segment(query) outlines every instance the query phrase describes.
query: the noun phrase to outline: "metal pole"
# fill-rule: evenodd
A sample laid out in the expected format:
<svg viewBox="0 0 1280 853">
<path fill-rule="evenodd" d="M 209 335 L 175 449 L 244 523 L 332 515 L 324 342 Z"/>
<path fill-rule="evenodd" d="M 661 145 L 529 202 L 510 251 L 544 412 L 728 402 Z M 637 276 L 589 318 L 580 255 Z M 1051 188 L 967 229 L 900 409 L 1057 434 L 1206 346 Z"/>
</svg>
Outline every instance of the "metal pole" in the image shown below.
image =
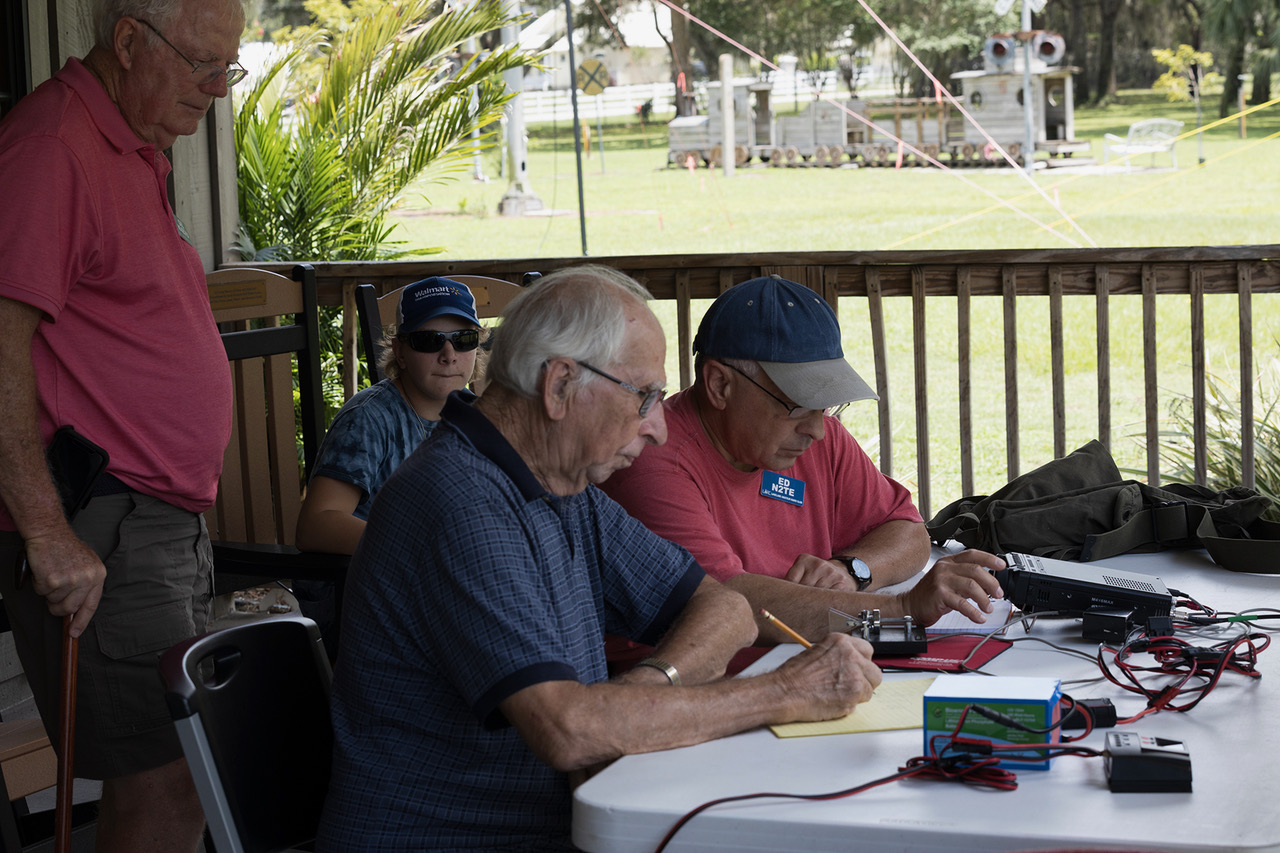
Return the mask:
<svg viewBox="0 0 1280 853">
<path fill-rule="evenodd" d="M 583 257 L 588 255 L 582 170 L 582 148 L 576 78 L 577 68 L 574 49 L 572 15 L 570 0 L 565 0 L 566 28 L 569 53 L 571 102 L 572 106 L 577 173 L 578 198 L 580 215 L 580 228 L 582 251 Z"/>
<path fill-rule="evenodd" d="M 489 179 L 484 172 L 481 152 L 479 148 L 479 126 L 473 126 L 470 133 L 470 141 L 476 148 L 472 156 L 473 176 L 473 181 L 487 183 Z M 474 38 L 467 40 L 467 50 L 473 57 L 478 51 L 478 41 Z M 473 111 L 477 107 L 478 101 L 478 86 L 472 89 L 470 97 Z"/>
<path fill-rule="evenodd" d="M 1241 74 L 1237 76 L 1238 84 L 1238 101 L 1239 123 L 1239 137 L 1243 139 L 1247 138 L 1246 123 L 1246 118 L 1244 114 L 1245 106 L 1245 96 L 1244 87 L 1246 80 L 1246 74 Z"/>
<path fill-rule="evenodd" d="M 504 81 L 512 96 L 507 107 L 507 169 L 508 187 L 499 203 L 499 214 L 509 216 L 520 216 L 543 208 L 543 204 L 531 187 L 527 169 L 527 150 L 523 109 L 523 68 L 513 68 L 504 73 Z M 512 25 L 502 29 L 502 40 L 504 44 L 516 44 L 519 40 L 519 27 Z M 519 14 L 518 0 L 505 0 L 507 11 L 514 16 Z"/>
<path fill-rule="evenodd" d="M 1023 101 L 1025 121 L 1025 144 L 1023 153 L 1025 168 L 1028 174 L 1033 174 L 1034 166 L 1034 123 L 1031 70 L 1032 50 L 1030 33 L 1032 21 L 1030 0 L 1022 0 L 1021 27 L 1025 38 L 1023 43 L 1024 63 Z"/>
<path fill-rule="evenodd" d="M 735 147 L 736 149 L 735 130 L 733 77 L 733 57 L 729 54 L 720 54 L 719 59 L 719 70 L 721 82 L 722 112 L 722 137 L 721 154 L 723 173 L 726 178 L 733 177 L 736 164 Z"/>
<path fill-rule="evenodd" d="M 1201 90 L 1203 79 L 1199 64 L 1193 67 L 1193 83 L 1195 87 L 1195 98 L 1196 114 L 1198 161 L 1202 166 L 1205 162 L 1203 142 L 1201 95 Z"/>
<path fill-rule="evenodd" d="M 601 171 L 605 174 L 605 162 L 602 123 L 602 94 L 596 94 L 595 99 L 597 110 L 597 146 L 600 153 Z"/>
</svg>

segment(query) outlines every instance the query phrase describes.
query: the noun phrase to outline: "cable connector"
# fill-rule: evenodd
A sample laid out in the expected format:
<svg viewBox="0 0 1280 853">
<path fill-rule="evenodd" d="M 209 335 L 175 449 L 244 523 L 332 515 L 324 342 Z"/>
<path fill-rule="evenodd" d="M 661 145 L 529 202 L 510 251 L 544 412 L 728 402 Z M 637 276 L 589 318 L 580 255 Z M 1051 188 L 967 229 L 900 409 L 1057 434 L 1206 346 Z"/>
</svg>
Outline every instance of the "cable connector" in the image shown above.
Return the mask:
<svg viewBox="0 0 1280 853">
<path fill-rule="evenodd" d="M 955 752 L 966 753 L 970 755 L 992 755 L 992 744 L 990 740 L 981 738 L 972 738 L 958 735 L 951 739 L 947 746 L 947 753 Z M 949 754 L 948 757 L 955 757 Z"/>
<path fill-rule="evenodd" d="M 1086 728 L 1086 723 L 1083 708 L 1091 715 L 1094 728 L 1110 728 L 1115 726 L 1117 721 L 1117 713 L 1111 699 L 1082 699 L 1062 718 L 1061 729 L 1066 730 L 1077 730 Z"/>
</svg>

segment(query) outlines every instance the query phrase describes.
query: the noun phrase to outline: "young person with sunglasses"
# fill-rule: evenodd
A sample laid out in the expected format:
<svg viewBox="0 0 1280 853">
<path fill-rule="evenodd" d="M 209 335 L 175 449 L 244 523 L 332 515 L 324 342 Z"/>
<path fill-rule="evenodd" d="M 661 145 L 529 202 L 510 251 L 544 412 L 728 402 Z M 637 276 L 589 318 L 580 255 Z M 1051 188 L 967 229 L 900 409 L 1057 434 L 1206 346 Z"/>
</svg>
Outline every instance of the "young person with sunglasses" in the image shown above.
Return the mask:
<svg viewBox="0 0 1280 853">
<path fill-rule="evenodd" d="M 295 542 L 301 550 L 352 554 L 364 530 L 371 503 L 382 483 L 435 428 L 448 393 L 467 387 L 474 370 L 482 333 L 473 296 L 467 286 L 447 278 L 431 277 L 406 286 L 401 293 L 395 328 L 384 349 L 382 365 L 387 378 L 357 393 L 340 410 L 325 435 L 298 519 Z M 321 582 L 298 583 L 294 589 L 304 613 L 319 622 L 332 655 L 336 646 L 336 628 L 332 615 L 332 584 Z"/>
</svg>

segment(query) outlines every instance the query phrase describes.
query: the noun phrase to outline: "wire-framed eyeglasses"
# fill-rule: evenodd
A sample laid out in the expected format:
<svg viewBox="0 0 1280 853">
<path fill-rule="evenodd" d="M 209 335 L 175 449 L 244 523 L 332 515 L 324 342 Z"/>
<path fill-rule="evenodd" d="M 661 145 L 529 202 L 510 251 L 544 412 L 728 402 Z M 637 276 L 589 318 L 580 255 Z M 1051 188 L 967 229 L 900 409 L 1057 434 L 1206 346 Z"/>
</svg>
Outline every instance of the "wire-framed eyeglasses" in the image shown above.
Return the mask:
<svg viewBox="0 0 1280 853">
<path fill-rule="evenodd" d="M 575 360 L 578 365 L 592 372 L 617 384 L 623 388 L 641 397 L 639 412 L 641 418 L 646 417 L 656 403 L 660 403 L 665 396 L 667 389 L 652 389 L 648 390 L 642 389 L 609 374 L 584 361 Z"/>
<path fill-rule="evenodd" d="M 220 76 L 226 75 L 226 84 L 229 88 L 244 79 L 248 72 L 237 62 L 233 61 L 227 64 L 225 68 L 217 63 L 207 62 L 196 62 L 187 57 L 152 24 L 144 19 L 136 19 L 150 29 L 181 58 L 192 67 L 192 75 L 196 77 L 200 86 L 211 84 Z"/>
<path fill-rule="evenodd" d="M 841 410 L 844 406 L 817 410 L 790 403 L 774 394 L 738 367 L 723 361 L 719 362 L 730 368 L 742 376 L 781 405 L 787 410 L 788 417 L 792 419 L 802 419 L 817 411 L 825 415 L 833 414 Z"/>
</svg>

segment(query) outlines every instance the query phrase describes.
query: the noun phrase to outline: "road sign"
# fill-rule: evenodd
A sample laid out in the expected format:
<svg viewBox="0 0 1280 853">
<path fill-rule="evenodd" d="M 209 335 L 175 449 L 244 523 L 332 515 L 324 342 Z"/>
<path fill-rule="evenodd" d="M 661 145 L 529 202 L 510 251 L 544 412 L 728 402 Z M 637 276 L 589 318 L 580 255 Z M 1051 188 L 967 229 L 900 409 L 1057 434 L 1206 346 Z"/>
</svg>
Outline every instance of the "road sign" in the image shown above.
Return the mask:
<svg viewBox="0 0 1280 853">
<path fill-rule="evenodd" d="M 577 70 L 576 79 L 577 87 L 586 95 L 600 95 L 608 85 L 609 77 L 608 71 L 603 62 L 597 59 L 592 58 L 584 60 Z"/>
</svg>

